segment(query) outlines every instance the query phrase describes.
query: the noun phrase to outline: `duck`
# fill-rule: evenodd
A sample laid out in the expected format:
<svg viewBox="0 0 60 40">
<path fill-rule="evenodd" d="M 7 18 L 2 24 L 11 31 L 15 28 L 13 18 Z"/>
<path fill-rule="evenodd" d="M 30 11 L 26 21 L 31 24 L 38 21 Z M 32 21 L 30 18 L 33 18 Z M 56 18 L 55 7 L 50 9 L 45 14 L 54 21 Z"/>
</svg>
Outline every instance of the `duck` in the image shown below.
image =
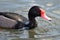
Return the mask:
<svg viewBox="0 0 60 40">
<path fill-rule="evenodd" d="M 45 12 L 45 10 L 38 6 L 33 6 L 29 9 L 28 14 L 28 19 L 25 17 L 17 13 L 11 12 L 0 12 L 0 27 L 9 28 L 16 29 L 20 29 L 25 28 L 27 30 L 33 29 L 37 27 L 37 23 L 35 18 L 37 17 L 41 17 L 49 21 L 53 20 L 47 16 Z"/>
</svg>

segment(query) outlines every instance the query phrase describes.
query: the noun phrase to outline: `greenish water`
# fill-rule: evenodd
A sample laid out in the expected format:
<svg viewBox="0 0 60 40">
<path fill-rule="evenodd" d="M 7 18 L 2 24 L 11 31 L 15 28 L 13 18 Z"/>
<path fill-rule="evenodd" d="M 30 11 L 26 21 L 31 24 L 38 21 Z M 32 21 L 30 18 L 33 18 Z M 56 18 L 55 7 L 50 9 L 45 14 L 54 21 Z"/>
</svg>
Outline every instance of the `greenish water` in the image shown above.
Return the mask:
<svg viewBox="0 0 60 40">
<path fill-rule="evenodd" d="M 0 40 L 60 40 L 60 0 L 0 0 L 0 11 L 5 12 L 3 11 L 8 12 L 14 12 L 22 15 L 28 19 L 27 15 L 28 17 L 27 13 L 28 15 L 28 11 L 33 5 L 37 5 L 41 7 L 46 10 L 46 14 L 53 19 L 52 20 L 51 22 L 50 22 L 38 17 L 36 18 L 38 25 L 38 27 L 32 30 L 27 31 L 29 30 L 18 31 L 20 30 L 10 29 L 4 29 L 0 28 Z"/>
</svg>

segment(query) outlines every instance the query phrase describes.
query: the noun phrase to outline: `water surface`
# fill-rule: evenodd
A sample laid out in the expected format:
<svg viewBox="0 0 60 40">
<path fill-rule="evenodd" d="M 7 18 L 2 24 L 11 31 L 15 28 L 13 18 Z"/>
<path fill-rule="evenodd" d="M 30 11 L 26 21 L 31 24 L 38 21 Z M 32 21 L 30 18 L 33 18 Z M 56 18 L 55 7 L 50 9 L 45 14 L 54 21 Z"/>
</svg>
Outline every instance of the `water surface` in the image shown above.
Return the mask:
<svg viewBox="0 0 60 40">
<path fill-rule="evenodd" d="M 38 27 L 36 29 L 28 31 L 26 30 L 22 31 L 11 29 L 0 29 L 0 40 L 21 40 L 19 39 L 24 40 L 26 39 L 20 39 L 23 38 L 28 38 L 25 40 L 29 40 L 27 39 L 34 40 L 41 40 L 39 39 L 43 40 L 60 40 L 60 0 L 0 0 L 0 11 L 3 12 L 14 12 L 22 15 L 28 19 L 28 15 L 26 14 L 28 14 L 28 10 L 34 5 L 37 5 L 41 7 L 46 10 L 46 14 L 53 19 L 51 22 L 50 22 L 38 17 L 36 18 L 38 25 Z M 34 39 L 35 38 L 39 38 L 38 39 Z M 33 38 L 33 39 L 29 39 L 32 38 Z"/>
</svg>

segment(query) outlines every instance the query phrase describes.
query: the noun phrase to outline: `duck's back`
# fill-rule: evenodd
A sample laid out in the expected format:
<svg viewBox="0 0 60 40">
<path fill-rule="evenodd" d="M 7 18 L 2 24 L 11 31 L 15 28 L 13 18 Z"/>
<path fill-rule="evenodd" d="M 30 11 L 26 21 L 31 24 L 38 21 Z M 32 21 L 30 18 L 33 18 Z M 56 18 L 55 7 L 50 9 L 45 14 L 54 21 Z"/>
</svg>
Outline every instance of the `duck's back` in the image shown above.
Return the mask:
<svg viewBox="0 0 60 40">
<path fill-rule="evenodd" d="M 10 28 L 14 28 L 14 27 L 18 28 L 18 26 L 21 27 L 23 27 L 26 21 L 27 23 L 28 20 L 26 18 L 21 15 L 17 14 L 18 13 L 6 12 L 0 12 L 0 26 Z"/>
</svg>

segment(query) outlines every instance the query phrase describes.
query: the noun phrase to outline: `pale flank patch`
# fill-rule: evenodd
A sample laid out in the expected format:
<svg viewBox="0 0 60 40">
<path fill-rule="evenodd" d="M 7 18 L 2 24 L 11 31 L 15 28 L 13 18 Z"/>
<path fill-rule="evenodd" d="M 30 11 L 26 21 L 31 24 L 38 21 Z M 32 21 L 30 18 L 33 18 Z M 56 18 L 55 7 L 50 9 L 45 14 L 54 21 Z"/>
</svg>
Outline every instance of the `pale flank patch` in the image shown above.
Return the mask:
<svg viewBox="0 0 60 40">
<path fill-rule="evenodd" d="M 1 15 L 0 18 L 0 26 L 10 28 L 14 27 L 14 25 L 18 22 L 14 21 L 16 20 L 10 19 Z"/>
</svg>

